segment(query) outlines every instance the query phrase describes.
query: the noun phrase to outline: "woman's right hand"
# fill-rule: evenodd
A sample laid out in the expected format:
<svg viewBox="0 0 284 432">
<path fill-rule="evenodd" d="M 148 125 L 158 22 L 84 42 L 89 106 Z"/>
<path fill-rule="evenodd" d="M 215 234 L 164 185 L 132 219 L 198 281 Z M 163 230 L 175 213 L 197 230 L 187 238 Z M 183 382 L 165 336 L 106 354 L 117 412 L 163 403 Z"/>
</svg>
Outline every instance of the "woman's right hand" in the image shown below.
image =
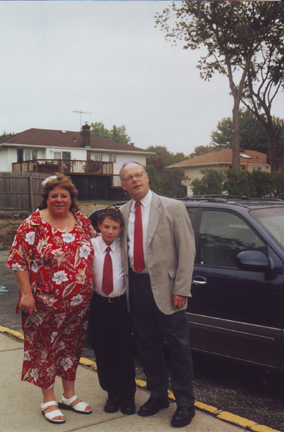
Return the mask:
<svg viewBox="0 0 284 432">
<path fill-rule="evenodd" d="M 15 271 L 15 275 L 21 294 L 20 302 L 19 303 L 19 307 L 20 311 L 25 313 L 29 315 L 30 318 L 34 312 L 37 312 L 34 296 L 33 296 L 31 287 L 30 282 L 29 275 L 27 270 L 23 270 L 25 271 Z"/>
<path fill-rule="evenodd" d="M 20 311 L 29 315 L 30 318 L 34 312 L 37 312 L 36 307 L 36 305 L 34 297 L 31 292 L 26 294 L 22 293 L 19 305 L 20 309 Z"/>
</svg>

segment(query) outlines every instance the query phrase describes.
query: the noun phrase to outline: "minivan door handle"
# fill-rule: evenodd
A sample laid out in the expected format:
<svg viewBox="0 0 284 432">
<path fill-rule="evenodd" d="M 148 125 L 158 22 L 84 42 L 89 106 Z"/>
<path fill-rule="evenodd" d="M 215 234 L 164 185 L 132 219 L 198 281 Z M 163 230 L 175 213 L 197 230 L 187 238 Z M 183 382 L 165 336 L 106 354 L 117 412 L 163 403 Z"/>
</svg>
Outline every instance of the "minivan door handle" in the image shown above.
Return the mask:
<svg viewBox="0 0 284 432">
<path fill-rule="evenodd" d="M 192 284 L 197 285 L 206 285 L 207 283 L 207 279 L 205 277 L 197 276 L 196 277 L 193 281 L 192 279 Z M 199 278 L 198 279 L 198 280 L 195 279 Z"/>
</svg>

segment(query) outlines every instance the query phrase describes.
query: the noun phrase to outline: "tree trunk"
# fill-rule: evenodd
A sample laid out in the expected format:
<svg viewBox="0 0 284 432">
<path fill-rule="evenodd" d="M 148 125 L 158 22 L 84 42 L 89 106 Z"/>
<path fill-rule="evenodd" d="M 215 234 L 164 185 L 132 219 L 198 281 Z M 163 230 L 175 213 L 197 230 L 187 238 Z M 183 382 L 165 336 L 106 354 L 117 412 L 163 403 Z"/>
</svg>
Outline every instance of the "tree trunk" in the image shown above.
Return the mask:
<svg viewBox="0 0 284 432">
<path fill-rule="evenodd" d="M 276 141 L 274 128 L 272 123 L 272 119 L 269 115 L 268 122 L 264 125 L 265 127 L 267 132 L 268 138 L 267 161 L 271 166 L 271 172 L 277 172 L 280 170 L 281 166 L 281 162 L 278 158 L 276 152 L 276 148 L 275 143 Z"/>
<path fill-rule="evenodd" d="M 240 118 L 239 103 L 238 99 L 235 95 L 234 98 L 234 105 L 232 113 L 233 113 L 233 121 L 232 142 L 232 169 L 236 171 L 240 171 Z"/>
</svg>

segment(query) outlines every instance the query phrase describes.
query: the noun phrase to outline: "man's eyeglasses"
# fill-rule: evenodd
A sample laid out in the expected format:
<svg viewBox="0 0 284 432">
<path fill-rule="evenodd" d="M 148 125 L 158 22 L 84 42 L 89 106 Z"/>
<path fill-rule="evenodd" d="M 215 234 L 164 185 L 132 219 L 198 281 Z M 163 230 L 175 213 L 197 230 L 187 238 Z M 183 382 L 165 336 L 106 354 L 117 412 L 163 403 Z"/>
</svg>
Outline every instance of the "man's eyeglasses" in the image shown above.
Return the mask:
<svg viewBox="0 0 284 432">
<path fill-rule="evenodd" d="M 141 173 L 137 173 L 133 175 L 127 177 L 122 180 L 127 183 L 134 181 L 133 180 L 135 179 L 133 178 L 140 179 L 141 179 L 144 174 L 144 172 L 139 172 Z"/>
</svg>

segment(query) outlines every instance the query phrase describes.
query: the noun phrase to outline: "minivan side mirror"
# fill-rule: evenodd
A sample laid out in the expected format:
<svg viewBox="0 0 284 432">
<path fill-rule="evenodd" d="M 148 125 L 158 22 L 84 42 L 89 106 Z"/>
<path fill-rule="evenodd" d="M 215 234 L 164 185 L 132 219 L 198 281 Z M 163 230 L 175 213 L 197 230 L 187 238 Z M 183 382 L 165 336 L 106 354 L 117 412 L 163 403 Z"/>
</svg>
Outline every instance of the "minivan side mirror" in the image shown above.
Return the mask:
<svg viewBox="0 0 284 432">
<path fill-rule="evenodd" d="M 266 271 L 271 268 L 267 257 L 262 252 L 258 251 L 251 250 L 249 251 L 243 251 L 238 254 L 236 258 L 236 263 L 237 267 L 243 270 L 254 271 Z"/>
</svg>

